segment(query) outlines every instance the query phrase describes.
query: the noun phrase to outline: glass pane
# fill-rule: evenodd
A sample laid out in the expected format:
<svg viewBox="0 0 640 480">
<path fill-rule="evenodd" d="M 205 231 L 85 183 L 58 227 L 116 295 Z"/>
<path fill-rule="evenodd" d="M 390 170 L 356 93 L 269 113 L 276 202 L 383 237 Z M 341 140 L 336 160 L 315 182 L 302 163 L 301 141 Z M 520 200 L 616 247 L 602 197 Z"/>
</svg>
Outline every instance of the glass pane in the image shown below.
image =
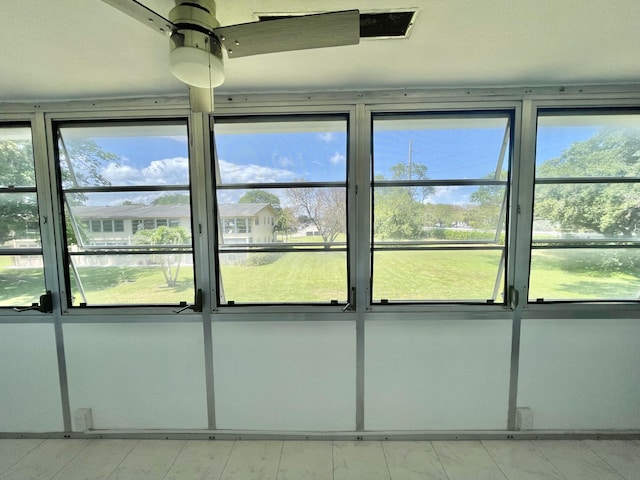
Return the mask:
<svg viewBox="0 0 640 480">
<path fill-rule="evenodd" d="M 0 307 L 9 307 L 28 306 L 39 301 L 39 296 L 45 293 L 44 273 L 42 256 L 38 255 L 2 255 L 0 258 Z"/>
<path fill-rule="evenodd" d="M 168 185 L 189 185 L 188 144 L 187 128 L 185 124 L 169 125 L 154 125 L 128 125 L 73 127 L 64 127 L 59 130 L 59 143 L 60 165 L 64 188 L 78 188 L 87 186 Z"/>
<path fill-rule="evenodd" d="M 302 116 L 300 119 L 278 122 L 273 121 L 263 122 L 252 121 L 237 123 L 216 123 L 214 128 L 216 148 L 221 184 L 261 183 L 311 181 L 346 181 L 347 136 L 346 120 L 305 120 Z"/>
<path fill-rule="evenodd" d="M 76 307 L 83 301 L 89 306 L 139 304 L 179 304 L 182 300 L 191 303 L 194 298 L 193 269 L 193 257 L 189 254 L 158 254 L 126 255 L 71 255 L 74 268 L 70 268 L 72 303 Z"/>
<path fill-rule="evenodd" d="M 335 252 L 316 251 L 310 252 L 269 253 L 263 252 L 220 254 L 220 273 L 223 286 L 223 302 L 248 303 L 328 303 L 334 299 L 344 303 L 347 298 L 347 281 L 346 252 Z"/>
<path fill-rule="evenodd" d="M 502 254 L 500 250 L 414 250 L 410 251 L 375 251 L 373 257 L 373 301 L 378 303 L 382 300 L 395 301 L 439 301 L 484 302 L 491 299 L 502 304 L 504 291 Z"/>
<path fill-rule="evenodd" d="M 436 240 L 449 241 L 468 241 L 479 240 L 504 242 L 504 233 L 506 212 L 503 207 L 506 191 L 506 185 L 488 185 L 488 186 L 386 187 L 374 187 L 374 241 Z"/>
<path fill-rule="evenodd" d="M 17 187 L 28 187 L 35 186 L 34 162 L 33 158 L 31 132 L 29 128 L 0 128 L 0 187 L 16 186 Z"/>
<path fill-rule="evenodd" d="M 36 193 L 0 193 L 0 247 L 5 248 L 39 248 L 41 244 L 40 238 L 39 221 L 37 206 Z"/>
<path fill-rule="evenodd" d="M 122 246 L 148 244 L 162 244 L 191 245 L 191 217 L 188 192 L 179 191 L 167 192 L 123 192 L 66 194 L 67 206 L 65 210 L 67 223 L 67 245 L 94 246 L 117 245 Z"/>
<path fill-rule="evenodd" d="M 536 178 L 571 177 L 640 177 L 640 114 L 582 115 L 542 115 L 538 119 L 536 158 Z"/>
<path fill-rule="evenodd" d="M 612 249 L 581 248 L 579 249 L 555 249 L 533 250 L 531 264 L 529 301 L 546 300 L 640 300 L 640 248 Z"/>
<path fill-rule="evenodd" d="M 465 179 L 496 178 L 496 173 L 508 168 L 508 136 L 504 138 L 510 120 L 507 116 L 489 117 L 434 116 L 426 117 L 401 117 L 380 115 L 374 118 L 374 138 L 373 142 L 374 160 L 373 178 L 379 180 Z M 502 155 L 503 149 L 507 156 Z"/>
<path fill-rule="evenodd" d="M 640 183 L 602 183 L 580 184 L 563 183 L 535 185 L 535 195 L 533 233 L 534 242 L 552 239 L 613 240 L 637 239 L 640 232 Z"/>
</svg>

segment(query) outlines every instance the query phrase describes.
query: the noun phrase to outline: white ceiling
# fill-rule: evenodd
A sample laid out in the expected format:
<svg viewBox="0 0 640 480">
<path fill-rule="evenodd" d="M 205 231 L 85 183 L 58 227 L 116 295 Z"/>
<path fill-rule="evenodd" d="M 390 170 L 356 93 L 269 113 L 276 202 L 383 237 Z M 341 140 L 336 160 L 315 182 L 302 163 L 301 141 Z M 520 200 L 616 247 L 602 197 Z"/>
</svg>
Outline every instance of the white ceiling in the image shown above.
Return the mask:
<svg viewBox="0 0 640 480">
<path fill-rule="evenodd" d="M 363 40 L 359 45 L 248 57 L 226 61 L 226 82 L 216 93 L 311 91 L 443 87 L 527 86 L 626 83 L 640 82 L 640 0 L 417 0 L 410 2 L 394 0 L 218 0 L 218 19 L 224 25 L 256 21 L 256 13 L 312 12 L 353 9 L 368 11 L 414 7 L 420 10 L 409 39 Z M 186 87 L 171 76 L 168 70 L 168 39 L 99 0 L 2 0 L 0 102 L 129 97 L 186 93 Z M 146 5 L 166 17 L 173 4 L 173 0 L 142 0 Z"/>
</svg>

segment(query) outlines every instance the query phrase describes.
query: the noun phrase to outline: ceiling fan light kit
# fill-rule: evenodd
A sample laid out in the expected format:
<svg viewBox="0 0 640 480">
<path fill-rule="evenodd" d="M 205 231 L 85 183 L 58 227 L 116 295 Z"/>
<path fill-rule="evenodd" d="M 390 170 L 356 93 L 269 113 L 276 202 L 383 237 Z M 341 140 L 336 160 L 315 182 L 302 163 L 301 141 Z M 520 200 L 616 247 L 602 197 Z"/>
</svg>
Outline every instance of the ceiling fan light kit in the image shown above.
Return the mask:
<svg viewBox="0 0 640 480">
<path fill-rule="evenodd" d="M 215 6 L 212 0 L 201 0 L 197 3 L 187 2 L 177 4 L 169 13 L 169 20 L 177 27 L 171 36 L 169 64 L 171 73 L 178 79 L 188 85 L 200 88 L 213 88 L 221 85 L 224 81 L 224 69 L 221 46 L 217 38 L 208 32 L 220 25 L 215 18 Z"/>
</svg>

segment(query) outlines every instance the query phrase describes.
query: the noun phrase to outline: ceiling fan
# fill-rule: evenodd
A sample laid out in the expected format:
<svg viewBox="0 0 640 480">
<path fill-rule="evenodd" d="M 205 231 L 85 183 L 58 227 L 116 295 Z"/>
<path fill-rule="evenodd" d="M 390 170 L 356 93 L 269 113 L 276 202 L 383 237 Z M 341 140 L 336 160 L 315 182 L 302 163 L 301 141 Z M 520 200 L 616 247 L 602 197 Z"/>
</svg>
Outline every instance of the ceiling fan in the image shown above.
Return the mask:
<svg viewBox="0 0 640 480">
<path fill-rule="evenodd" d="M 223 50 L 230 59 L 259 54 L 356 44 L 360 42 L 360 19 L 358 10 L 354 10 L 295 16 L 221 27 L 216 18 L 216 8 L 214 0 L 176 0 L 176 5 L 169 13 L 168 20 L 136 0 L 102 0 L 161 33 L 170 36 L 169 68 L 174 76 L 189 86 L 191 110 L 209 112 L 213 111 L 213 98 L 212 89 L 222 84 L 224 79 Z"/>
</svg>

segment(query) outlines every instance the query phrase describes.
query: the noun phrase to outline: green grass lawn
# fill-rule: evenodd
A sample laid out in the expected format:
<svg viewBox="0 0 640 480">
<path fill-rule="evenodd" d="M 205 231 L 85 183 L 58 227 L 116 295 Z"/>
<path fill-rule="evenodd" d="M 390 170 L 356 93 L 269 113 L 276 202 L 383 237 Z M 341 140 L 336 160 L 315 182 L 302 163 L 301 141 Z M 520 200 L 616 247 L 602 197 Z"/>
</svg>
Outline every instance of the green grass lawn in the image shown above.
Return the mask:
<svg viewBox="0 0 640 480">
<path fill-rule="evenodd" d="M 500 257 L 499 251 L 379 251 L 374 256 L 373 298 L 395 300 L 467 300 L 484 301 L 491 298 Z M 253 265 L 221 265 L 225 300 L 238 303 L 267 302 L 311 302 L 326 303 L 333 299 L 343 301 L 347 298 L 346 252 L 330 251 L 301 252 L 274 255 L 270 263 Z M 531 299 L 635 299 L 640 291 L 640 272 L 638 268 L 627 267 L 608 272 L 578 257 L 575 251 L 536 251 L 532 265 L 531 284 Z M 90 266 L 79 269 L 89 305 L 146 304 L 177 304 L 181 301 L 192 302 L 194 293 L 191 267 L 182 266 L 176 287 L 168 287 L 159 267 L 122 267 Z M 14 268 L 13 256 L 0 257 L 0 306 L 26 305 L 35 302 L 44 291 L 42 268 Z M 75 306 L 83 300 L 73 279 L 72 288 Z M 502 287 L 495 301 L 501 301 Z M 631 251 L 623 255 L 637 255 Z"/>
</svg>

